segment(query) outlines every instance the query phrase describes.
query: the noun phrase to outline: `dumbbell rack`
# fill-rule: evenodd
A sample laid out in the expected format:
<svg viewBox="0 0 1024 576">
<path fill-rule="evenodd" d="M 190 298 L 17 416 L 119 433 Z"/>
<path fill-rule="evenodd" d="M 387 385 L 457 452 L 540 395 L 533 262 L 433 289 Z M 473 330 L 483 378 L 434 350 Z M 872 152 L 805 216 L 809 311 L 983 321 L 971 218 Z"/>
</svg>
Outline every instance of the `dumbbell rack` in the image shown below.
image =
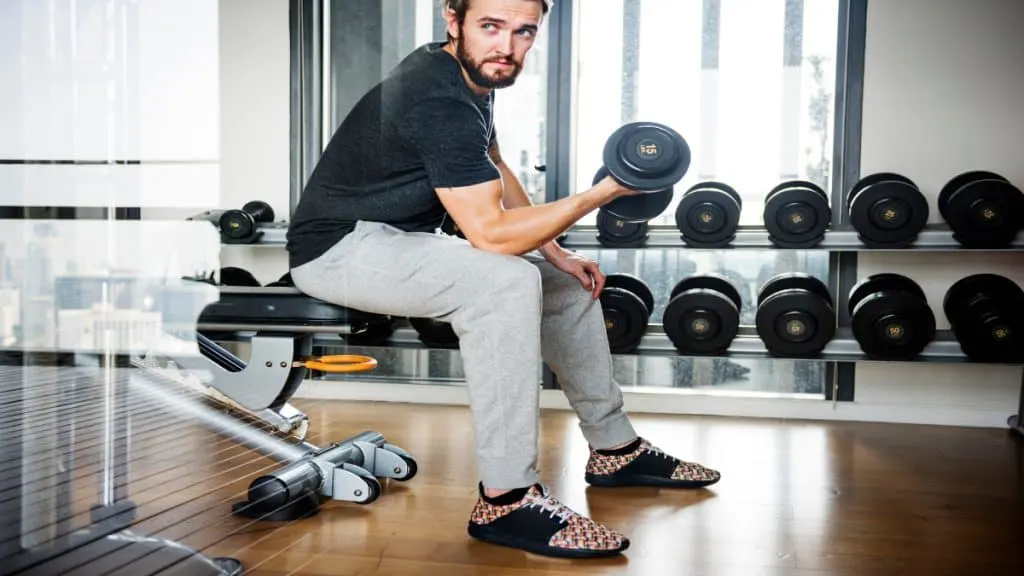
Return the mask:
<svg viewBox="0 0 1024 576">
<path fill-rule="evenodd" d="M 1024 252 L 1024 234 L 1019 235 L 1008 248 L 977 250 L 966 248 L 955 240 L 950 229 L 943 225 L 928 225 L 921 231 L 912 246 L 904 248 L 873 248 L 865 245 L 850 225 L 839 225 L 826 230 L 823 240 L 813 247 L 799 249 L 834 252 Z M 913 360 L 874 359 L 864 354 L 848 327 L 840 325 L 835 336 L 818 356 L 795 359 L 850 363 L 890 362 L 973 363 L 961 350 L 951 330 L 937 330 L 932 342 Z M 762 359 L 778 358 L 769 353 L 752 327 L 741 326 L 738 334 L 726 352 L 715 357 Z M 743 226 L 738 228 L 735 239 L 726 247 L 709 249 L 726 251 L 739 249 L 792 250 L 774 246 L 765 227 Z M 659 323 L 652 323 L 648 327 L 639 345 L 631 355 L 680 356 Z M 652 226 L 647 232 L 648 238 L 642 246 L 630 249 L 682 248 L 689 250 L 703 250 L 687 246 L 682 240 L 677 228 L 670 226 Z M 579 250 L 616 249 L 604 246 L 598 240 L 597 226 L 580 226 L 570 229 L 560 244 L 568 249 Z M 261 234 L 254 244 L 269 246 L 284 246 L 288 222 L 275 222 L 260 225 Z M 395 347 L 424 348 L 412 327 L 399 325 L 386 345 Z M 1007 423 L 1011 429 L 1024 435 L 1024 371 L 1022 371 L 1020 401 L 1017 414 L 1010 417 Z M 345 331 L 341 329 L 338 336 L 331 334 L 315 334 L 314 341 L 321 345 L 338 344 Z M 1024 366 L 1024 358 L 1010 365 Z"/>
</svg>

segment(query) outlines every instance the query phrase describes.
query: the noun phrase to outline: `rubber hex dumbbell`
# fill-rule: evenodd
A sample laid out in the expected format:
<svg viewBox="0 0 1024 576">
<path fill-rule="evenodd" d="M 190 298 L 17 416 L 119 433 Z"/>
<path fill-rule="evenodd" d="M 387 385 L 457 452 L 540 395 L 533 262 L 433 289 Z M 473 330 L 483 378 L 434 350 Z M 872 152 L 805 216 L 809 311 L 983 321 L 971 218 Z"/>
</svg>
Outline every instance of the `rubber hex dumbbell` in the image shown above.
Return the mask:
<svg viewBox="0 0 1024 576">
<path fill-rule="evenodd" d="M 603 164 L 592 179 L 595 184 L 608 176 L 626 188 L 644 193 L 620 197 L 602 207 L 606 212 L 626 222 L 646 222 L 662 213 L 672 201 L 674 185 L 684 177 L 690 167 L 691 153 L 688 143 L 679 133 L 666 125 L 652 122 L 631 122 L 621 126 L 607 139 L 603 151 Z"/>
<path fill-rule="evenodd" d="M 827 287 L 821 280 L 804 273 L 779 274 L 766 282 L 759 292 L 755 321 L 757 333 L 771 355 L 799 357 L 815 356 L 820 353 L 833 338 L 836 330 L 836 317 L 833 298 Z"/>
<path fill-rule="evenodd" d="M 223 243 L 236 244 L 242 244 L 253 243 L 263 235 L 258 229 L 259 224 L 273 222 L 275 217 L 274 211 L 268 203 L 261 201 L 250 201 L 240 209 L 227 210 L 221 214 L 218 223 Z"/>
<path fill-rule="evenodd" d="M 887 359 L 911 359 L 919 355 L 935 336 L 936 321 L 922 288 L 915 282 L 906 276 L 890 273 L 870 275 L 856 284 L 850 291 L 848 306 L 854 338 L 868 357 Z"/>
<path fill-rule="evenodd" d="M 847 207 L 852 225 L 865 245 L 872 248 L 897 248 L 911 246 L 928 221 L 929 209 L 927 200 L 915 183 L 903 175 L 886 172 L 881 172 L 866 176 L 858 181 L 847 196 Z"/>
<path fill-rule="evenodd" d="M 716 274 L 701 274 L 685 278 L 675 285 L 663 315 L 663 325 L 667 336 L 681 354 L 720 354 L 727 350 L 738 332 L 740 313 L 742 306 L 740 293 L 724 276 Z"/>
<path fill-rule="evenodd" d="M 633 275 L 622 273 L 607 274 L 605 285 L 601 293 L 600 298 L 610 350 L 617 354 L 627 354 L 635 351 L 647 329 L 654 304 L 654 297 L 646 283 Z"/>
<path fill-rule="evenodd" d="M 831 221 L 831 210 L 828 196 L 822 188 L 813 182 L 802 180 L 791 180 L 779 184 L 766 195 L 763 216 L 763 220 L 773 246 L 785 248 L 807 248 L 814 247 L 822 241 Z"/>
<path fill-rule="evenodd" d="M 676 224 L 683 241 L 689 246 L 705 248 L 726 247 L 735 237 L 739 223 L 742 207 L 742 199 L 735 189 L 722 182 L 710 181 L 696 184 L 683 193 L 675 213 Z"/>
<path fill-rule="evenodd" d="M 1001 175 L 987 171 L 971 171 L 958 174 L 941 189 L 938 199 L 938 206 L 940 214 L 952 230 L 954 239 L 965 247 L 975 249 L 1003 248 L 1010 245 L 1024 226 L 1024 193 Z"/>
<path fill-rule="evenodd" d="M 990 273 L 980 273 L 961 278 L 948 289 L 943 299 L 943 310 L 962 351 L 970 360 L 982 362 L 1018 362 L 1024 359 L 1024 290 L 1013 281 L 1003 276 Z"/>
</svg>

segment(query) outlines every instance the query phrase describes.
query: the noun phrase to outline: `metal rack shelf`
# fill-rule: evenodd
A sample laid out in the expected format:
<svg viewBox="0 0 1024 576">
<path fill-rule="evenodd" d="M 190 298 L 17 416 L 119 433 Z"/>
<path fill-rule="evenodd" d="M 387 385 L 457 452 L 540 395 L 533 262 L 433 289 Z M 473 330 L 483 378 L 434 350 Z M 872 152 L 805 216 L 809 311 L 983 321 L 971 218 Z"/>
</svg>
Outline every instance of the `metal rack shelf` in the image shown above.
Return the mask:
<svg viewBox="0 0 1024 576">
<path fill-rule="evenodd" d="M 857 252 L 891 252 L 924 251 L 947 252 L 951 251 L 992 252 L 1024 252 L 1024 234 L 1020 234 L 1010 247 L 995 249 L 967 249 L 957 242 L 947 227 L 934 225 L 925 228 L 912 246 L 905 248 L 871 248 L 864 245 L 859 239 L 856 231 L 852 229 L 836 229 L 827 231 L 822 242 L 809 250 Z M 772 244 L 767 231 L 760 227 L 741 227 L 731 245 L 716 250 L 754 249 L 767 250 L 792 250 L 789 248 L 778 248 Z M 677 228 L 666 226 L 656 226 L 648 231 L 648 239 L 644 245 L 635 249 L 670 248 L 682 248 L 696 250 L 705 250 L 687 246 L 681 239 Z M 561 244 L 566 248 L 579 250 L 614 249 L 603 246 L 597 239 L 598 232 L 596 226 L 577 226 L 570 230 Z M 276 222 L 259 227 L 263 235 L 257 244 L 264 245 L 285 245 L 288 223 Z"/>
<path fill-rule="evenodd" d="M 871 358 L 862 352 L 859 345 L 845 329 L 840 329 L 836 336 L 818 356 L 792 357 L 782 357 L 772 356 L 751 327 L 743 327 L 729 348 L 725 353 L 702 357 L 719 357 L 758 359 L 814 360 L 820 361 L 871 363 L 875 362 L 928 363 L 977 363 L 968 359 L 961 351 L 958 343 L 949 331 L 939 331 L 934 339 L 917 358 L 909 360 L 898 360 Z M 651 324 L 635 351 L 625 355 L 634 356 L 650 356 L 677 357 L 690 356 L 677 351 L 660 325 Z M 339 327 L 338 331 L 324 332 L 322 327 L 310 327 L 295 326 L 283 328 L 289 331 L 312 333 L 315 344 L 321 346 L 344 346 L 343 335 L 348 332 L 348 327 Z M 386 343 L 381 346 L 387 348 L 429 349 L 419 341 L 415 331 L 410 327 L 401 324 Z M 200 326 L 202 330 L 218 331 L 233 327 L 211 324 Z M 1009 365 L 1024 365 L 1024 358 L 1020 361 Z M 267 331 L 282 327 L 266 326 Z M 251 331 L 261 327 L 250 327 Z"/>
</svg>

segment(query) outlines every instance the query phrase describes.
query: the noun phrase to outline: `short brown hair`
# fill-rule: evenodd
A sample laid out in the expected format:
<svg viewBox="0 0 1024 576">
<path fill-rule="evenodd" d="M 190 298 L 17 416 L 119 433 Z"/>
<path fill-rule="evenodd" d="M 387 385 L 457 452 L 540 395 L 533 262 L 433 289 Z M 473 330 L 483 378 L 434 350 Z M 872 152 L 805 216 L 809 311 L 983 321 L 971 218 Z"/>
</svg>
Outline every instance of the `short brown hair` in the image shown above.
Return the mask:
<svg viewBox="0 0 1024 576">
<path fill-rule="evenodd" d="M 443 4 L 445 8 L 451 10 L 455 13 L 456 19 L 460 24 L 464 22 L 466 13 L 470 6 L 471 0 L 442 0 Z M 542 7 L 542 15 L 547 15 L 551 8 L 554 0 L 535 0 L 540 2 Z"/>
</svg>

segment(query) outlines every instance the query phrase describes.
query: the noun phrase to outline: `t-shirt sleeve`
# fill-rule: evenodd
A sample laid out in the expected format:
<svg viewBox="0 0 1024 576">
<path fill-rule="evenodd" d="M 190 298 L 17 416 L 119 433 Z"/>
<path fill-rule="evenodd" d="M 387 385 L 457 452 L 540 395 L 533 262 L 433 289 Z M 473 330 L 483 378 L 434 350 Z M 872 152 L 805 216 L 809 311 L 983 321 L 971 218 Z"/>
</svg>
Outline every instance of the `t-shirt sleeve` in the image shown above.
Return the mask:
<svg viewBox="0 0 1024 576">
<path fill-rule="evenodd" d="M 430 100 L 419 104 L 412 109 L 402 122 L 401 130 L 415 152 L 420 156 L 432 185 L 437 188 L 470 186 L 484 182 L 500 179 L 501 175 L 488 153 L 492 139 L 483 115 L 471 105 L 451 100 Z"/>
</svg>

